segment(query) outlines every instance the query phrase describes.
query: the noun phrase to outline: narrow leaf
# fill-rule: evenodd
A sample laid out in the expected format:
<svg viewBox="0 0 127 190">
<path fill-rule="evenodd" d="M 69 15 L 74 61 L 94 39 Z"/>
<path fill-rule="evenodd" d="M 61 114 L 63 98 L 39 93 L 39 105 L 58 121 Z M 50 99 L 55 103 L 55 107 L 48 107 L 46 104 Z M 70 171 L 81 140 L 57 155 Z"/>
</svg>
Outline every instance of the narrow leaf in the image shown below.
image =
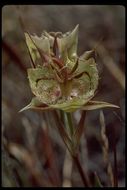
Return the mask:
<svg viewBox="0 0 127 190">
<path fill-rule="evenodd" d="M 62 138 L 70 153 L 72 154 L 72 150 L 71 152 L 72 148 L 71 149 L 72 145 L 72 142 L 65 130 L 65 129 L 56 111 L 55 110 L 51 113 L 53 113 L 55 121 L 56 121 L 56 125 Z"/>
<path fill-rule="evenodd" d="M 74 140 L 75 148 L 76 150 L 80 142 L 81 137 L 83 133 L 85 119 L 86 113 L 87 112 L 83 111 L 79 122 L 74 134 L 73 138 Z"/>
<path fill-rule="evenodd" d="M 77 60 L 73 67 L 72 68 L 72 69 L 69 74 L 70 75 L 75 72 L 78 66 L 78 57 Z"/>
<path fill-rule="evenodd" d="M 109 103 L 101 101 L 90 101 L 80 109 L 85 110 L 93 110 L 103 108 L 108 107 L 121 108 L 119 106 Z"/>
</svg>

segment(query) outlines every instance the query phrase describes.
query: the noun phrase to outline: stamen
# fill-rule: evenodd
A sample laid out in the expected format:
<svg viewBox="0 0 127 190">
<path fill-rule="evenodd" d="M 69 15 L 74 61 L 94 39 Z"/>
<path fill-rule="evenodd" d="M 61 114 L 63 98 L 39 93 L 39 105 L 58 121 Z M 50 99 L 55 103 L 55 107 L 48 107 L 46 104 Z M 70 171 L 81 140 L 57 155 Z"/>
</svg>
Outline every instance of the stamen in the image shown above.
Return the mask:
<svg viewBox="0 0 127 190">
<path fill-rule="evenodd" d="M 56 63 L 61 69 L 64 65 L 63 62 L 60 60 L 54 57 L 52 59 L 54 63 Z"/>
<path fill-rule="evenodd" d="M 59 37 L 57 36 L 62 36 L 62 32 L 49 32 L 50 35 L 54 37 L 56 36 Z"/>
<path fill-rule="evenodd" d="M 59 71 L 61 72 L 63 69 L 67 68 L 67 65 L 63 66 Z"/>
<path fill-rule="evenodd" d="M 69 75 L 70 75 L 75 72 L 78 66 L 78 62 L 79 58 L 77 58 L 77 60 L 74 66 L 70 72 Z"/>
<path fill-rule="evenodd" d="M 57 70 L 54 70 L 56 79 L 59 83 L 63 83 L 64 82 L 62 78 L 61 80 L 61 78 L 57 72 L 55 71 Z"/>
</svg>

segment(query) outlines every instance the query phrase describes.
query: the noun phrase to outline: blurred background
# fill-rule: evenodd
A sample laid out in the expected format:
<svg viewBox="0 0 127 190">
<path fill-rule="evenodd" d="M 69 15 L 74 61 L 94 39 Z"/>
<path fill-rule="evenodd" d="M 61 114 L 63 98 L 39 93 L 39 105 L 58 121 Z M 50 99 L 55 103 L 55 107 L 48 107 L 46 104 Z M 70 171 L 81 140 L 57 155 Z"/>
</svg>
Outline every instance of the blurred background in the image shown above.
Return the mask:
<svg viewBox="0 0 127 190">
<path fill-rule="evenodd" d="M 85 51 L 90 50 L 97 45 L 97 54 L 96 59 L 100 77 L 98 90 L 94 99 L 109 102 L 120 106 L 120 109 L 106 108 L 103 111 L 105 119 L 106 128 L 106 132 L 109 142 L 109 158 L 114 172 L 114 155 L 115 149 L 117 154 L 118 186 L 125 187 L 125 96 L 125 8 L 122 6 L 80 5 L 32 5 L 18 6 L 14 5 L 12 6 L 4 6 L 2 10 L 2 186 L 5 187 L 60 187 L 84 187 L 77 169 L 70 158 L 62 141 L 55 124 L 51 111 L 45 112 L 37 112 L 30 110 L 20 113 L 17 112 L 31 101 L 32 95 L 28 82 L 27 73 L 27 69 L 31 66 L 28 52 L 25 41 L 23 27 L 31 34 L 36 34 L 40 36 L 43 30 L 49 31 L 59 31 L 63 32 L 71 31 L 79 23 L 79 32 L 78 55 L 80 55 Z M 99 119 L 100 110 L 88 111 L 86 117 L 84 134 L 82 136 L 80 146 L 80 158 L 82 166 L 87 172 L 92 183 L 94 183 L 94 172 L 96 172 L 104 186 L 109 186 L 109 176 L 107 175 L 106 166 L 104 162 L 102 150 L 101 127 Z M 76 111 L 73 115 L 75 126 L 80 118 L 80 111 Z"/>
</svg>

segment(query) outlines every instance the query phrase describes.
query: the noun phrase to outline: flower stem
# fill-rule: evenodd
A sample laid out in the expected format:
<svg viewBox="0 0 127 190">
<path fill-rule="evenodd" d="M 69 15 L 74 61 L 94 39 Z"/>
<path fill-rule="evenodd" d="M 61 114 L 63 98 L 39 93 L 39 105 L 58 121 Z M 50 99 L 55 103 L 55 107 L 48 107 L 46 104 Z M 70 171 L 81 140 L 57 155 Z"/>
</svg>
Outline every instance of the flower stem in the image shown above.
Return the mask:
<svg viewBox="0 0 127 190">
<path fill-rule="evenodd" d="M 66 113 L 66 117 L 68 122 L 70 137 L 71 136 L 72 138 L 74 130 L 73 129 L 73 125 L 71 113 Z"/>
<path fill-rule="evenodd" d="M 71 113 L 68 113 L 64 112 L 65 117 L 63 118 L 65 118 L 65 122 L 66 128 L 68 132 L 72 142 L 71 150 L 72 154 L 71 155 L 76 165 L 80 175 L 82 179 L 83 183 L 85 187 L 90 187 L 90 184 L 88 179 L 85 173 L 86 172 L 84 172 L 79 160 L 78 155 L 79 154 L 75 154 L 73 147 L 74 147 L 74 143 L 75 143 L 73 139 L 74 127 L 73 125 Z"/>
<path fill-rule="evenodd" d="M 73 156 L 73 159 L 76 165 L 82 179 L 83 183 L 85 187 L 91 187 L 91 186 L 85 173 L 86 172 L 84 172 L 79 160 L 78 155 L 74 155 L 76 156 Z"/>
</svg>

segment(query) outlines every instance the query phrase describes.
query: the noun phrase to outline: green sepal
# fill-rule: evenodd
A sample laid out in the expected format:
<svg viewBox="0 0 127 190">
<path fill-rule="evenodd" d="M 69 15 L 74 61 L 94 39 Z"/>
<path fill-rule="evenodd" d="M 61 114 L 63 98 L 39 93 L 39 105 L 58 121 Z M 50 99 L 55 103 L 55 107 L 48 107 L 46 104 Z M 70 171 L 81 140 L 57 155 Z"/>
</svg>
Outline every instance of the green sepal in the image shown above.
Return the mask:
<svg viewBox="0 0 127 190">
<path fill-rule="evenodd" d="M 85 97 L 81 99 L 77 98 L 73 98 L 72 100 L 66 100 L 65 102 L 61 103 L 57 103 L 53 105 L 49 105 L 51 108 L 58 109 L 62 110 L 66 112 L 72 112 L 76 111 L 76 110 L 81 108 L 83 105 L 84 104 L 85 104 L 93 97 L 86 98 L 85 100 Z"/>
<path fill-rule="evenodd" d="M 19 111 L 20 112 L 22 112 L 29 109 L 41 110 L 44 111 L 42 110 L 46 111 L 44 110 L 50 110 L 51 108 L 47 105 L 46 105 L 41 102 L 35 97 L 31 99 L 33 100 L 26 106 Z"/>
<path fill-rule="evenodd" d="M 81 110 L 93 110 L 107 107 L 117 108 L 121 108 L 119 106 L 109 103 L 101 101 L 89 101 L 87 104 L 82 107 L 81 106 Z"/>
</svg>

